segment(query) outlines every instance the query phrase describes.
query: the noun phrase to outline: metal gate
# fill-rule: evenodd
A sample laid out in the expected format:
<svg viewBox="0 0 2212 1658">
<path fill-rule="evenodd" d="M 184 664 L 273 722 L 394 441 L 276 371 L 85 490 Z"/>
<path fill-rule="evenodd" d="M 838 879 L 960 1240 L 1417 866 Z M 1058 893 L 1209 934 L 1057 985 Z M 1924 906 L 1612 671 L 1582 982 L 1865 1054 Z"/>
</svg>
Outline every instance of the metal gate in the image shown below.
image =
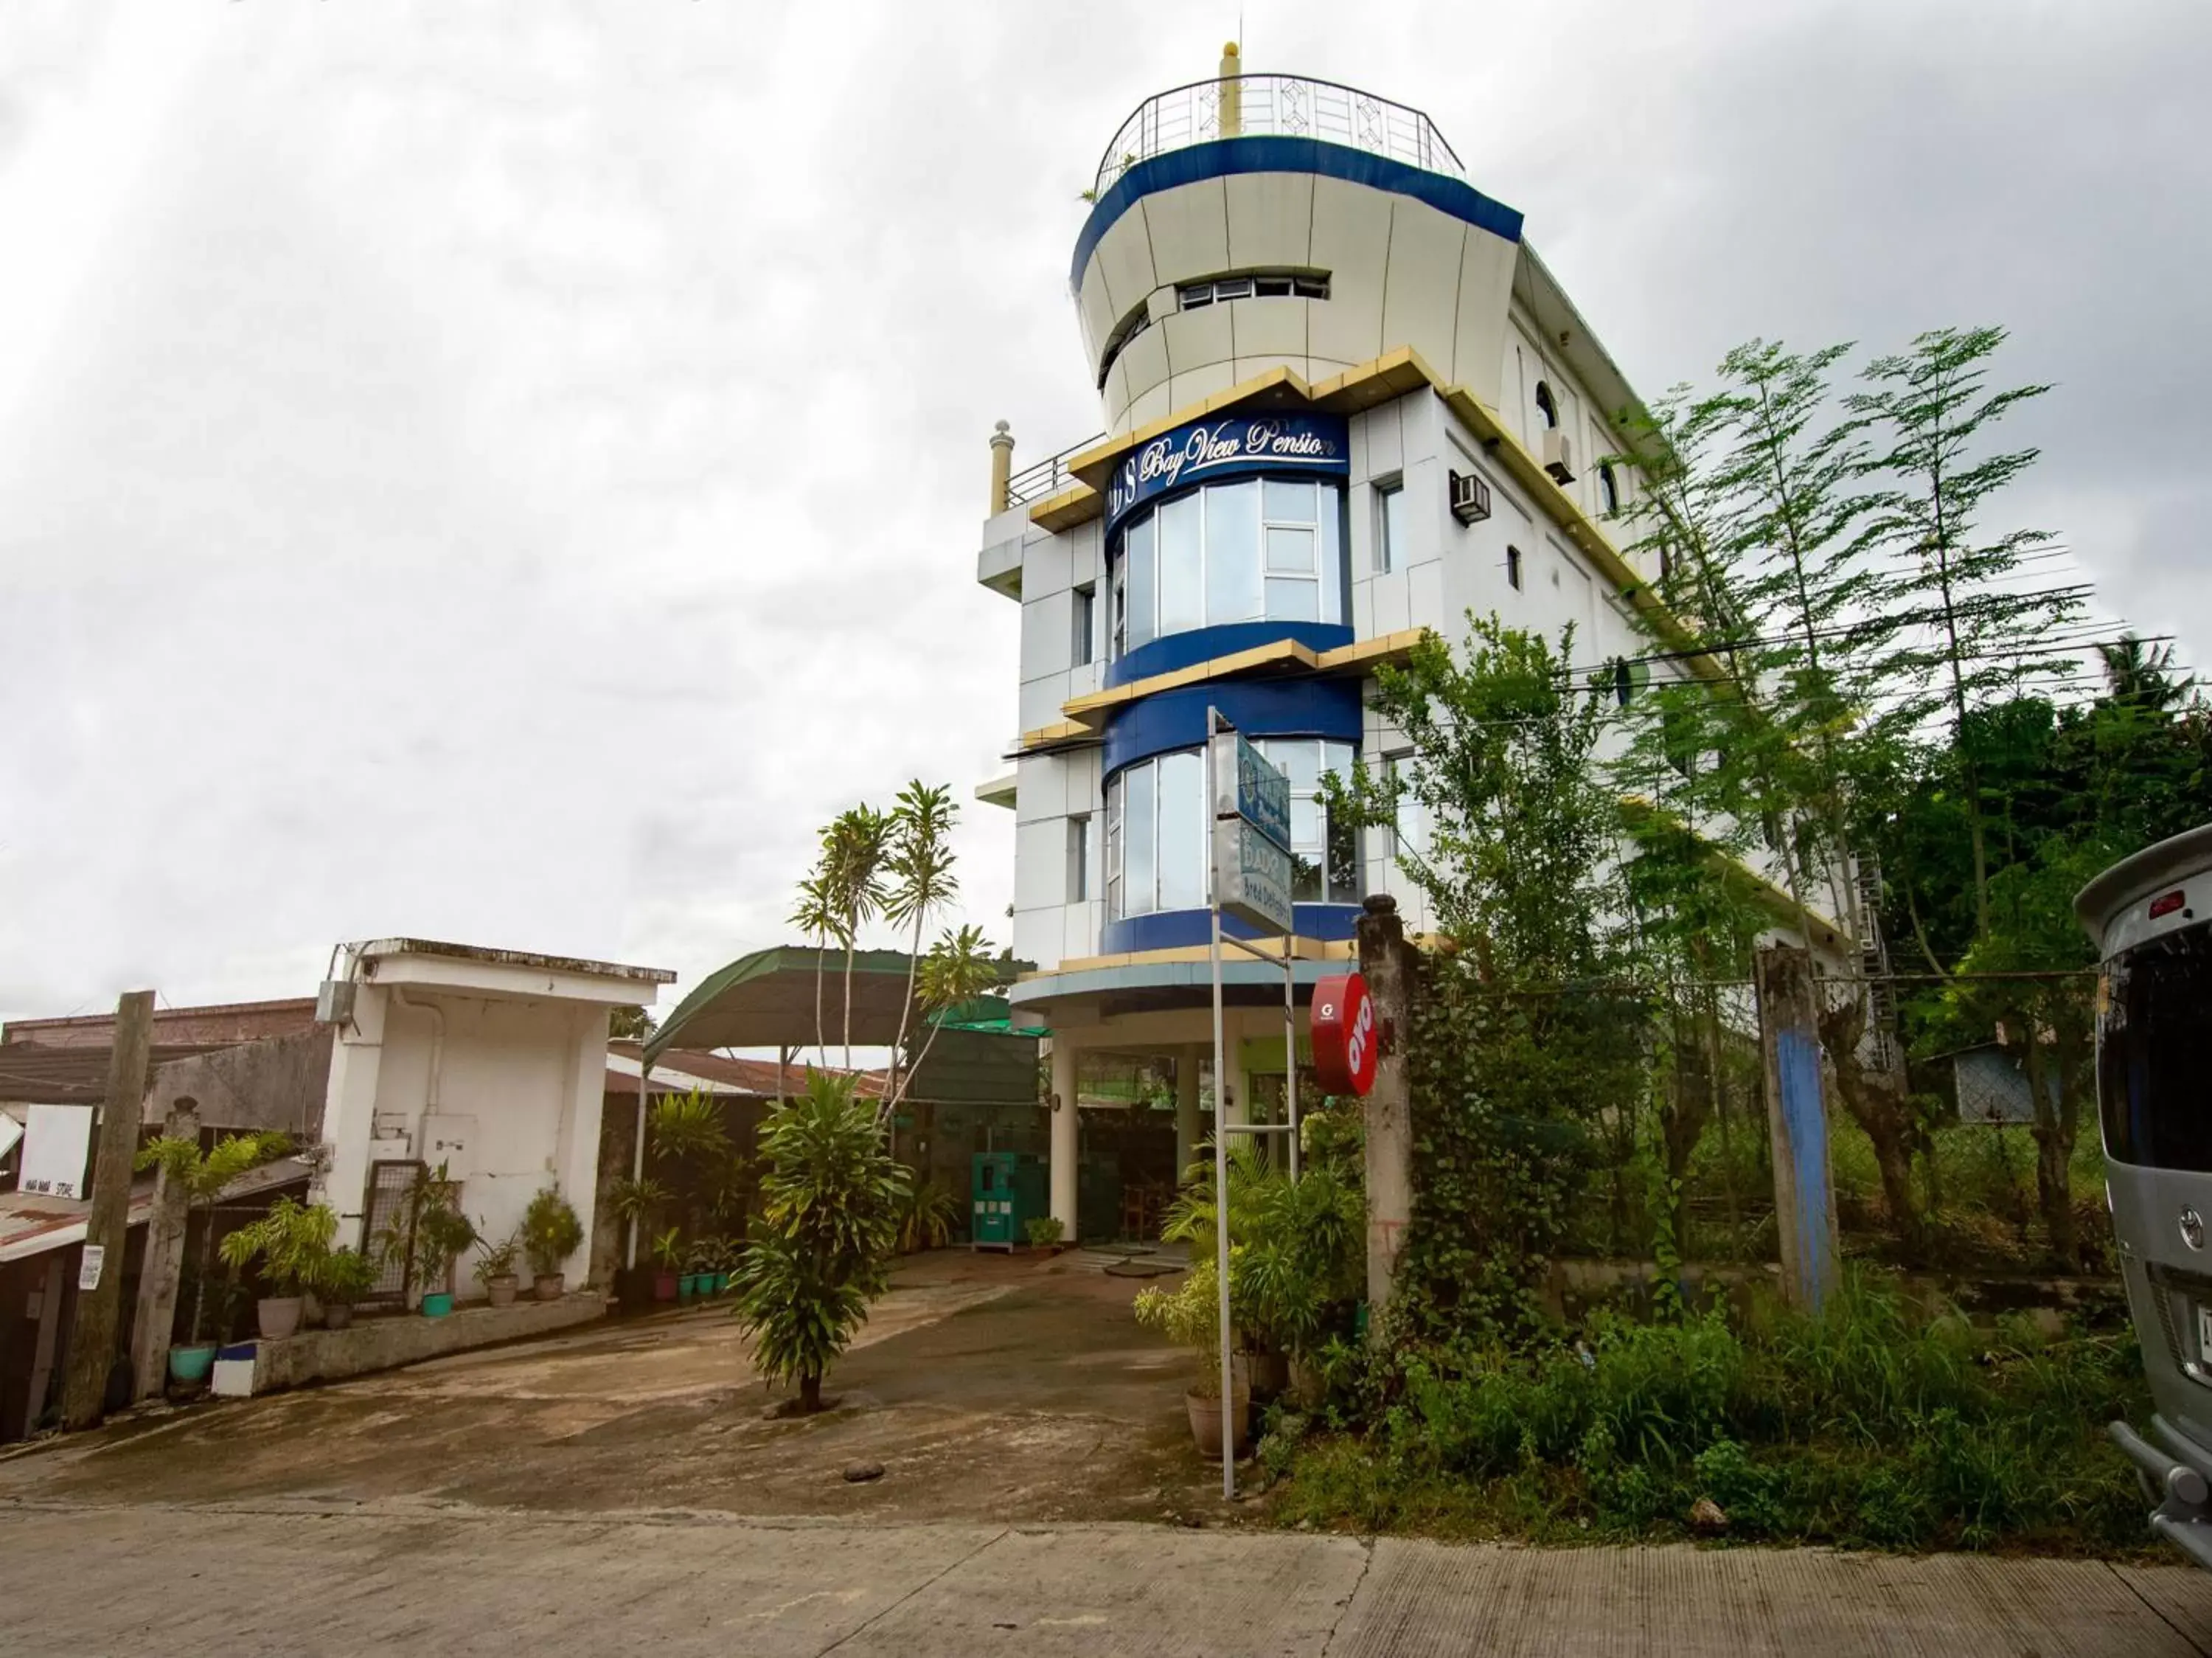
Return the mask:
<svg viewBox="0 0 2212 1658">
<path fill-rule="evenodd" d="M 364 1302 L 405 1304 L 409 1290 L 413 1243 L 408 1195 L 427 1166 L 418 1160 L 374 1161 L 370 1164 L 362 1214 L 362 1253 L 379 1263 L 380 1271 L 374 1287 L 362 1299 Z M 396 1227 L 406 1233 L 406 1248 L 394 1259 L 384 1253 L 385 1235 Z"/>
</svg>

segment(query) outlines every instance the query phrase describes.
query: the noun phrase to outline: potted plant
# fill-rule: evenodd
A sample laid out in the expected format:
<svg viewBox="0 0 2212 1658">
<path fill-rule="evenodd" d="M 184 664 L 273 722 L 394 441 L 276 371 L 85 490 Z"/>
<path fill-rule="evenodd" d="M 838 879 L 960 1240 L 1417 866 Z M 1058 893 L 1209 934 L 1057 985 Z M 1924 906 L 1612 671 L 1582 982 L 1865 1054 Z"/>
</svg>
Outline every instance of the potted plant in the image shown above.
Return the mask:
<svg viewBox="0 0 2212 1658">
<path fill-rule="evenodd" d="M 1196 1446 L 1202 1456 L 1218 1460 L 1222 1454 L 1218 1279 L 1214 1259 L 1203 1257 L 1194 1265 L 1182 1286 L 1172 1291 L 1153 1289 L 1139 1292 L 1133 1306 L 1138 1321 L 1177 1344 L 1195 1349 L 1198 1368 L 1194 1386 L 1186 1392 L 1187 1415 Z M 1241 1373 L 1236 1375 L 1231 1414 L 1236 1434 L 1235 1453 L 1242 1454 L 1249 1436 L 1250 1391 Z"/>
<path fill-rule="evenodd" d="M 483 1244 L 472 1272 L 485 1291 L 489 1304 L 496 1308 L 511 1306 L 517 1297 L 520 1282 L 514 1268 L 524 1243 L 519 1230 L 497 1244 Z"/>
<path fill-rule="evenodd" d="M 533 1271 L 533 1294 L 541 1301 L 558 1300 L 564 1289 L 563 1265 L 584 1241 L 584 1230 L 574 1210 L 556 1186 L 539 1190 L 526 1209 L 520 1235 Z"/>
<path fill-rule="evenodd" d="M 1064 1232 L 1063 1222 L 1054 1216 L 1034 1216 L 1024 1222 L 1024 1231 L 1031 1250 L 1046 1254 L 1056 1254 L 1061 1247 Z"/>
<path fill-rule="evenodd" d="M 374 1289 L 381 1270 L 378 1262 L 353 1249 L 340 1248 L 329 1253 L 321 1263 L 312 1288 L 323 1306 L 325 1327 L 341 1331 L 349 1326 L 355 1305 Z"/>
<path fill-rule="evenodd" d="M 610 1189 L 607 1209 L 617 1222 L 635 1228 L 649 1241 L 653 1235 L 651 1220 L 673 1200 L 667 1187 L 649 1178 L 617 1179 Z M 651 1264 L 642 1263 L 618 1271 L 615 1285 L 625 1307 L 632 1307 L 652 1301 L 654 1270 Z"/>
<path fill-rule="evenodd" d="M 210 1204 L 234 1180 L 254 1167 L 292 1151 L 289 1137 L 277 1133 L 229 1135 L 204 1152 L 198 1137 L 161 1137 L 144 1146 L 134 1161 L 139 1170 L 159 1168 L 168 1179 L 182 1186 L 191 1206 Z M 170 1349 L 169 1370 L 173 1381 L 193 1386 L 208 1380 L 217 1344 L 201 1341 L 214 1249 L 214 1232 L 204 1217 L 198 1258 L 191 1266 L 193 1289 L 187 1342 Z"/>
<path fill-rule="evenodd" d="M 717 1265 L 721 1256 L 719 1239 L 700 1239 L 693 1244 L 686 1257 L 685 1268 L 689 1295 L 684 1294 L 683 1284 L 679 1286 L 679 1300 L 699 1298 L 714 1294 Z"/>
<path fill-rule="evenodd" d="M 658 1269 L 654 1277 L 653 1300 L 661 1302 L 676 1301 L 679 1297 L 684 1255 L 679 1228 L 671 1228 L 654 1240 L 652 1251 Z"/>
<path fill-rule="evenodd" d="M 289 1338 L 298 1328 L 303 1308 L 303 1290 L 313 1284 L 330 1253 L 337 1223 L 337 1213 L 323 1204 L 303 1206 L 288 1196 L 279 1198 L 260 1218 L 227 1234 L 218 1248 L 222 1260 L 236 1272 L 259 1260 L 262 1280 L 276 1293 L 260 1297 L 257 1309 L 258 1332 L 265 1340 Z"/>
<path fill-rule="evenodd" d="M 459 1208 L 461 1183 L 449 1177 L 443 1161 L 434 1170 L 419 1168 L 396 1214 L 378 1237 L 379 1251 L 386 1265 L 404 1265 L 412 1284 L 421 1290 L 419 1309 L 425 1317 L 440 1318 L 452 1312 L 451 1272 L 453 1263 L 477 1239 L 475 1228 Z"/>
</svg>

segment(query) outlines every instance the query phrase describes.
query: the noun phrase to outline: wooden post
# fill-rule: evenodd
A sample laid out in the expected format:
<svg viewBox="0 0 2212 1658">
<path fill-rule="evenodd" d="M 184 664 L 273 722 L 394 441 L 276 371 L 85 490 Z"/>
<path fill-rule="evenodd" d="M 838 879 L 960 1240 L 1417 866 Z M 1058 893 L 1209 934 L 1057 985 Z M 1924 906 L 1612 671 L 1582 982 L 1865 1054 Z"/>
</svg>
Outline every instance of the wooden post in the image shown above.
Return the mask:
<svg viewBox="0 0 2212 1658">
<path fill-rule="evenodd" d="M 1410 1220 L 1410 1101 L 1405 1046 L 1411 1020 L 1413 968 L 1394 898 L 1386 893 L 1367 897 L 1356 925 L 1360 970 L 1374 1006 L 1378 1035 L 1378 1057 L 1374 1082 L 1364 1105 L 1365 1195 L 1367 1210 L 1367 1295 L 1370 1339 L 1376 1336 L 1393 1292 L 1396 1264 Z"/>
<path fill-rule="evenodd" d="M 96 1426 L 102 1418 L 108 1376 L 115 1360 L 131 1186 L 149 1066 L 154 991 L 125 992 L 118 1003 L 106 1088 L 99 1125 L 98 1159 L 84 1249 L 102 1251 L 97 1280 L 88 1288 L 81 1279 L 64 1397 L 63 1423 L 69 1430 Z"/>
<path fill-rule="evenodd" d="M 1793 944 L 1763 944 L 1757 953 L 1756 979 L 1773 1170 L 1781 1279 L 1785 1298 L 1794 1306 L 1818 1312 L 1839 1280 L 1838 1228 L 1829 1155 L 1828 1114 L 1818 1027 L 1817 990 L 1809 951 Z"/>
<path fill-rule="evenodd" d="M 164 1392 L 189 1215 L 189 1191 L 165 1166 L 156 1176 L 140 1277 L 132 1342 L 134 1401 L 155 1397 Z M 196 1100 L 180 1097 L 168 1112 L 162 1131 L 164 1137 L 198 1141 L 199 1128 Z"/>
</svg>

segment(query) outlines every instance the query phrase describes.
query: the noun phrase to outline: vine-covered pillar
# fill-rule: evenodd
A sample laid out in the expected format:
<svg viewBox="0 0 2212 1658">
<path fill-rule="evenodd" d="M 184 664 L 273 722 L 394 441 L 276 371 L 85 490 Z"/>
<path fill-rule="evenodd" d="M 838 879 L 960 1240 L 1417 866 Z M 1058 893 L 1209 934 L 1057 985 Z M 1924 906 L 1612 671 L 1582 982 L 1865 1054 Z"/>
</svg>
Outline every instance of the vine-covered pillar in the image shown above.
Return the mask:
<svg viewBox="0 0 2212 1658">
<path fill-rule="evenodd" d="M 1364 1179 L 1367 1215 L 1367 1295 L 1370 1333 L 1381 1330 L 1410 1219 L 1412 1198 L 1409 1077 L 1403 1042 L 1412 1027 L 1412 1000 L 1417 979 L 1413 948 L 1407 942 L 1395 899 L 1386 893 L 1366 898 L 1356 929 L 1360 970 L 1373 1003 L 1379 1036 L 1374 1085 L 1364 1100 Z"/>
</svg>

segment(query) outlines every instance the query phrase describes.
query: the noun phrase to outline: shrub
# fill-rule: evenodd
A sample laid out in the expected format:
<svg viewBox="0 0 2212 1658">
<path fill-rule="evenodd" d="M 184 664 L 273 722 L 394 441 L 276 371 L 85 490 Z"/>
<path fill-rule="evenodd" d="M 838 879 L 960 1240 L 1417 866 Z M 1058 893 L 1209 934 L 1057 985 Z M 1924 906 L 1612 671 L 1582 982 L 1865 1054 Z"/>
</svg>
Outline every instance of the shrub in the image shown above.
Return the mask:
<svg viewBox="0 0 2212 1658">
<path fill-rule="evenodd" d="M 277 1295 L 290 1295 L 313 1285 L 329 1255 L 338 1222 L 336 1213 L 325 1204 L 302 1206 L 289 1197 L 280 1197 L 260 1218 L 228 1234 L 222 1240 L 218 1250 L 222 1261 L 236 1271 L 258 1259 L 263 1277 Z"/>
<path fill-rule="evenodd" d="M 561 1272 L 564 1263 L 583 1242 L 584 1231 L 575 1210 L 556 1186 L 538 1190 L 526 1207 L 520 1230 L 524 1248 L 535 1275 L 550 1277 Z"/>
<path fill-rule="evenodd" d="M 884 1290 L 910 1177 L 886 1152 L 872 1105 L 857 1099 L 851 1078 L 809 1070 L 805 1093 L 778 1105 L 761 1128 L 760 1144 L 768 1169 L 761 1182 L 764 1223 L 732 1282 L 738 1295 L 732 1312 L 755 1338 L 755 1361 L 764 1378 L 799 1383 L 802 1411 L 819 1409 L 823 1376 L 866 1317 L 869 1302 Z"/>
</svg>

